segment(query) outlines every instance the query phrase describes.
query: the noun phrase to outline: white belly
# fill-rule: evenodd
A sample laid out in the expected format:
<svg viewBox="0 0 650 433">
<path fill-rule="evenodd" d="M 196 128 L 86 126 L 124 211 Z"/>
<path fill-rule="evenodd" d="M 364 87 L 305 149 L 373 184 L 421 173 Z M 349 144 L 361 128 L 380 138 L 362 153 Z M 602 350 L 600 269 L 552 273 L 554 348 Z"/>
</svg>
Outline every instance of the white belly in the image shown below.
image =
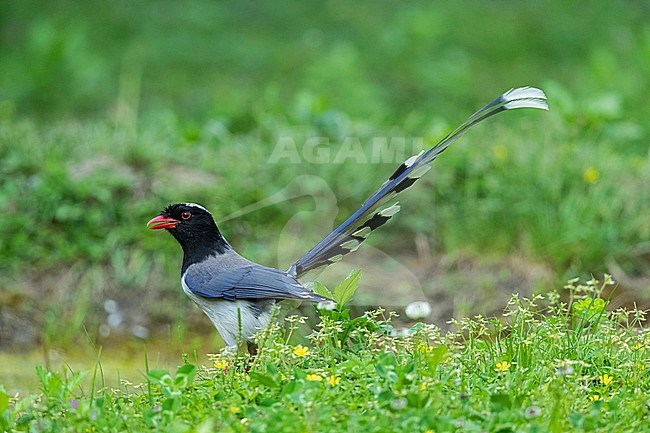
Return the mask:
<svg viewBox="0 0 650 433">
<path fill-rule="evenodd" d="M 254 306 L 254 301 L 240 300 L 230 301 L 219 299 L 209 299 L 198 296 L 191 292 L 185 283 L 184 279 L 181 279 L 182 286 L 185 293 L 200 307 L 213 323 L 228 348 L 232 350 L 236 350 L 238 341 L 252 341 L 252 337 L 261 330 L 266 328 L 270 321 L 272 308 L 267 308 L 260 313 Z"/>
</svg>

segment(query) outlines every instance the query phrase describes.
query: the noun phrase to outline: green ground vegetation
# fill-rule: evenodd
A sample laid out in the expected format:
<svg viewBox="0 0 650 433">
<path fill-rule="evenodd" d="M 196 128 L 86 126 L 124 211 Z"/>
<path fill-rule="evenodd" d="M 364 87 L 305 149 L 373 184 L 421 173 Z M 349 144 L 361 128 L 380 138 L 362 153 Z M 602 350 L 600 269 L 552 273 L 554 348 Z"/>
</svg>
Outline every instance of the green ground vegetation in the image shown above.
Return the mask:
<svg viewBox="0 0 650 433">
<path fill-rule="evenodd" d="M 415 239 L 424 239 L 436 256 L 497 261 L 513 257 L 548 270 L 555 281 L 610 272 L 621 282 L 626 304 L 648 305 L 650 254 L 650 103 L 650 11 L 644 2 L 594 1 L 587 5 L 556 0 L 533 2 L 391 2 L 301 1 L 278 7 L 277 2 L 69 1 L 3 1 L 0 12 L 0 349 L 93 349 L 104 344 L 111 300 L 121 307 L 118 340 L 155 337 L 173 352 L 207 346 L 193 327 L 215 333 L 178 287 L 179 249 L 172 239 L 147 232 L 144 223 L 169 202 L 192 201 L 207 205 L 219 221 L 281 192 L 286 199 L 230 219 L 220 226 L 231 243 L 247 258 L 269 265 L 286 265 L 313 246 L 318 236 L 349 215 L 399 164 L 403 142 L 405 158 L 434 143 L 473 111 L 512 86 L 533 85 L 546 90 L 552 111 L 521 110 L 501 115 L 467 134 L 435 163 L 432 171 L 401 198 L 403 212 L 368 243 L 395 256 L 413 254 Z M 268 336 L 261 356 L 252 364 L 237 356 L 228 368 L 182 366 L 177 373 L 150 372 L 146 385 L 106 389 L 97 372 L 90 387 L 79 374 L 38 370 L 43 392 L 14 399 L 0 395 L 4 423 L 18 429 L 45 430 L 160 427 L 168 430 L 232 425 L 260 430 L 285 416 L 297 430 L 331 422 L 370 429 L 383 424 L 399 429 L 446 431 L 453 428 L 544 431 L 633 429 L 647 414 L 647 334 L 635 335 L 641 311 L 610 308 L 580 321 L 573 306 L 545 295 L 545 301 L 513 301 L 503 318 L 458 320 L 444 337 L 431 326 L 417 325 L 407 337 L 391 337 L 389 313 L 351 318 L 326 314 L 310 342 L 302 341 L 310 355 L 296 356 L 284 333 Z M 291 254 L 278 246 L 290 220 L 308 228 L 291 239 Z M 273 157 L 281 143 L 295 143 L 298 157 Z M 383 140 L 391 146 L 386 158 L 374 158 L 373 148 Z M 477 287 L 450 286 L 443 290 L 473 296 Z M 304 153 L 307 141 L 319 137 L 318 155 Z M 359 327 L 344 339 L 338 334 L 352 323 Z M 552 283 L 534 288 L 545 293 Z"/>
<path fill-rule="evenodd" d="M 391 324 L 392 315 L 380 309 L 352 319 L 343 303 L 335 309 L 320 311 L 321 323 L 304 344 L 289 344 L 292 333 L 304 318 L 287 316 L 287 329 L 274 325 L 259 336 L 260 349 L 257 356 L 213 354 L 210 365 L 200 367 L 184 361 L 176 370 L 148 370 L 142 384 L 124 380 L 117 388 L 103 386 L 100 362 L 94 372 L 55 372 L 37 367 L 42 393 L 13 399 L 0 390 L 0 422 L 6 430 L 55 432 L 98 431 L 224 432 L 391 431 L 436 432 L 583 432 L 643 431 L 650 421 L 650 333 L 641 330 L 646 314 L 638 309 L 607 311 L 607 300 L 601 297 L 605 286 L 614 284 L 607 275 L 603 282 L 571 280 L 565 287 L 567 293 L 552 292 L 529 299 L 512 296 L 501 318 L 477 317 L 456 321 L 458 331 L 442 335 L 437 327 L 418 322 L 397 331 Z M 357 286 L 353 275 L 333 292 L 338 301 L 349 300 Z M 79 386 L 86 378 L 91 378 L 90 385 Z M 569 303 L 560 301 L 568 295 Z"/>
</svg>

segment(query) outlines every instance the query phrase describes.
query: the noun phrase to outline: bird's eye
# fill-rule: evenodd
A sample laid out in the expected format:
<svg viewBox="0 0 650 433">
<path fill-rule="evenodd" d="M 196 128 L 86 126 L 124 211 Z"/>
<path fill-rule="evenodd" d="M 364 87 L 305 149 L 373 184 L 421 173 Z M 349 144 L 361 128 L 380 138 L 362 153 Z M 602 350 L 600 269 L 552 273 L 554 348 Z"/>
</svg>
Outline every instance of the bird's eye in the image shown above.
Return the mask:
<svg viewBox="0 0 650 433">
<path fill-rule="evenodd" d="M 181 218 L 184 220 L 188 220 L 192 215 L 189 211 L 183 211 L 181 214 Z"/>
</svg>

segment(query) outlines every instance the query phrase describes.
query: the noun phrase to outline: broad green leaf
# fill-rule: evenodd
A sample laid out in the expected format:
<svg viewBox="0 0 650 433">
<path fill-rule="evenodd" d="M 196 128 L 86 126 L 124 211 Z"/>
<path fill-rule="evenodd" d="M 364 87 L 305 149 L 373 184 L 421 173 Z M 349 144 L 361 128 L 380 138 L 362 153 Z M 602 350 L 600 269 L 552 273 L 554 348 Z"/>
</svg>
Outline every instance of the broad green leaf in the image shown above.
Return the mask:
<svg viewBox="0 0 650 433">
<path fill-rule="evenodd" d="M 169 375 L 169 372 L 166 370 L 149 370 L 146 376 L 155 381 L 160 381 L 165 375 Z"/>
<path fill-rule="evenodd" d="M 9 396 L 4 392 L 0 391 L 0 415 L 1 415 L 8 409 L 9 405 Z"/>
<path fill-rule="evenodd" d="M 176 386 L 182 389 L 187 387 L 193 380 L 196 373 L 196 367 L 191 364 L 185 364 L 178 369 L 176 373 L 174 382 Z"/>
<path fill-rule="evenodd" d="M 169 372 L 165 370 L 150 370 L 147 374 L 147 376 L 152 382 L 160 384 L 168 387 L 172 387 L 174 383 L 173 379 Z"/>
<path fill-rule="evenodd" d="M 178 368 L 176 373 L 177 375 L 182 374 L 190 376 L 191 374 L 192 378 L 196 372 L 196 368 L 197 367 L 192 364 L 186 364 Z"/>
<path fill-rule="evenodd" d="M 271 362 L 267 362 L 266 364 L 267 372 L 275 378 L 278 374 L 278 369 L 276 365 L 275 365 Z"/>
<path fill-rule="evenodd" d="M 352 271 L 345 280 L 338 284 L 334 290 L 333 297 L 334 301 L 338 303 L 342 307 L 349 302 L 352 298 L 358 287 L 358 283 L 361 275 L 361 270 L 357 269 Z"/>
<path fill-rule="evenodd" d="M 258 404 L 262 407 L 269 407 L 276 403 L 277 400 L 269 397 L 265 397 L 260 400 Z"/>
<path fill-rule="evenodd" d="M 382 390 L 384 391 L 380 392 L 377 398 L 379 402 L 388 402 L 394 400 L 396 396 L 395 395 L 392 390 Z"/>
<path fill-rule="evenodd" d="M 444 345 L 440 345 L 433 348 L 431 348 L 427 354 L 426 358 L 428 362 L 428 367 L 433 370 L 437 369 L 438 367 L 449 355 L 448 353 L 449 351 L 448 347 Z"/>
<path fill-rule="evenodd" d="M 316 294 L 332 299 L 334 298 L 334 296 L 330 290 L 323 284 L 319 282 L 315 281 L 314 284 L 313 290 Z"/>
<path fill-rule="evenodd" d="M 251 379 L 255 380 L 261 384 L 266 386 L 270 388 L 275 388 L 279 386 L 278 384 L 271 376 L 267 375 L 257 372 L 250 372 L 249 375 Z"/>
<path fill-rule="evenodd" d="M 493 412 L 499 412 L 503 410 L 510 409 L 512 406 L 512 399 L 508 394 L 504 393 L 495 393 L 490 396 L 490 400 L 491 406 Z"/>
<path fill-rule="evenodd" d="M 300 387 L 300 382 L 296 380 L 290 380 L 286 382 L 285 382 L 283 386 L 282 387 L 281 394 L 284 395 L 289 395 L 297 391 Z"/>
<path fill-rule="evenodd" d="M 95 399 L 94 400 L 94 406 L 99 409 L 103 409 L 106 400 L 104 397 L 100 397 Z"/>
<path fill-rule="evenodd" d="M 174 396 L 165 400 L 162 404 L 162 408 L 163 410 L 175 412 L 176 411 L 180 408 L 180 399 L 178 396 Z"/>
</svg>

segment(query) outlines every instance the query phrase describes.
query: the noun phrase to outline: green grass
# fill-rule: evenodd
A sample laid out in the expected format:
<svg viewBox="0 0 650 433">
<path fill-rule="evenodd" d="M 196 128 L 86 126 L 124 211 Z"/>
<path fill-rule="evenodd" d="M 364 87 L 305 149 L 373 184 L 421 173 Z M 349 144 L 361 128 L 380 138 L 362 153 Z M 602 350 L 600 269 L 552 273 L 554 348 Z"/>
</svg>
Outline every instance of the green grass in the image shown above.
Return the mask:
<svg viewBox="0 0 650 433">
<path fill-rule="evenodd" d="M 647 306 L 650 239 L 650 161 L 648 152 L 650 107 L 650 13 L 643 2 L 595 1 L 588 7 L 559 0 L 489 3 L 473 0 L 451 2 L 301 1 L 278 8 L 275 1 L 244 2 L 96 1 L 27 1 L 3 3 L 0 15 L 0 270 L 0 348 L 74 352 L 80 347 L 107 345 L 133 337 L 132 326 L 145 326 L 150 332 L 149 345 L 158 342 L 176 352 L 215 345 L 209 323 L 179 289 L 180 250 L 170 237 L 147 232 L 143 224 L 169 202 L 197 201 L 211 208 L 228 240 L 246 257 L 267 265 L 286 266 L 314 245 L 333 225 L 348 216 L 402 161 L 374 162 L 371 157 L 374 139 L 406 139 L 405 157 L 435 142 L 474 110 L 510 87 L 531 84 L 545 89 L 552 110 L 505 113 L 469 133 L 436 161 L 431 172 L 400 199 L 404 211 L 356 254 L 361 258 L 373 245 L 421 276 L 422 295 L 463 310 L 468 298 L 487 310 L 481 299 L 517 287 L 530 292 L 575 275 L 617 274 L 626 298 Z M 307 159 L 269 161 L 281 140 L 293 140 L 300 152 L 314 136 L 328 141 L 329 156 L 320 162 Z M 380 306 L 398 283 L 370 284 L 362 299 Z M 106 300 L 115 300 L 125 321 L 106 338 Z M 280 193 L 287 199 L 225 221 L 226 216 Z M 358 140 L 364 154 L 335 162 L 342 149 Z M 489 276 L 466 276 L 468 264 L 485 263 Z M 512 257 L 528 279 L 507 278 Z M 445 263 L 421 271 L 425 261 Z M 415 258 L 416 242 L 425 256 Z M 508 280 L 506 290 L 493 279 Z M 440 280 L 427 277 L 445 273 Z"/>
<path fill-rule="evenodd" d="M 562 83 L 582 97 L 596 92 L 621 94 L 631 117 L 640 122 L 650 115 L 645 99 L 648 89 L 648 8 L 642 3 L 596 0 L 590 8 L 558 0 L 489 4 L 475 0 L 441 3 L 415 1 L 405 5 L 389 1 L 325 2 L 310 0 L 277 8 L 273 1 L 249 3 L 194 0 L 185 7 L 173 2 L 142 1 L 135 4 L 91 0 L 81 5 L 69 0 L 48 4 L 31 0 L 4 6 L 0 22 L 6 30 L 0 38 L 3 67 L 0 73 L 0 99 L 5 101 L 4 111 L 47 117 L 124 116 L 125 112 L 172 111 L 195 125 L 215 117 L 225 118 L 234 129 L 246 130 L 257 113 L 251 110 L 263 97 L 273 99 L 275 109 L 297 101 L 376 122 L 416 121 L 433 113 L 437 115 L 471 109 L 493 95 L 493 90 L 524 84 L 540 85 L 549 79 Z"/>
<path fill-rule="evenodd" d="M 117 388 L 103 387 L 100 363 L 94 372 L 50 371 L 38 367 L 41 393 L 11 398 L 0 391 L 0 423 L 10 431 L 155 431 L 292 432 L 320 431 L 507 432 L 609 432 L 642 431 L 650 419 L 648 396 L 650 392 L 650 334 L 643 328 L 645 313 L 637 309 L 608 311 L 602 292 L 613 283 L 607 275 L 603 283 L 571 280 L 562 292 L 554 291 L 528 299 L 514 295 L 500 317 L 476 317 L 455 321 L 456 331 L 442 335 L 437 327 L 413 322 L 406 331 L 393 329 L 392 314 L 379 309 L 351 319 L 344 304 L 332 311 L 320 311 L 321 325 L 307 337 L 308 343 L 290 344 L 292 333 L 303 319 L 297 316 L 286 317 L 287 327 L 275 324 L 259 335 L 259 356 L 212 354 L 210 366 L 196 366 L 184 360 L 176 371 L 147 370 L 146 381 L 139 385 L 124 380 Z M 354 278 L 333 291 L 338 300 L 348 299 L 356 287 Z"/>
<path fill-rule="evenodd" d="M 169 202 L 196 201 L 213 210 L 217 220 L 279 192 L 296 198 L 257 210 L 221 224 L 222 231 L 243 255 L 267 265 L 287 266 L 316 243 L 335 222 L 350 214 L 393 170 L 397 162 L 371 164 L 351 158 L 340 164 L 282 160 L 268 163 L 279 139 L 289 137 L 298 143 L 323 133 L 316 120 L 299 128 L 271 114 L 261 114 L 251 133 L 233 134 L 206 126 L 198 135 L 188 135 L 175 119 L 143 121 L 136 135 L 126 134 L 123 128 L 102 122 L 65 123 L 43 126 L 28 120 L 0 122 L 1 202 L 4 223 L 0 228 L 0 269 L 5 276 L 3 303 L 33 312 L 35 332 L 54 345 L 68 346 L 96 333 L 102 317 L 101 306 L 105 299 L 130 300 L 130 293 L 139 293 L 140 304 L 128 301 L 129 306 L 145 311 L 144 323 L 170 322 L 174 331 L 185 326 L 185 317 L 193 306 L 183 300 L 184 309 L 177 309 L 182 295 L 177 285 L 179 256 L 177 245 L 167 237 L 147 232 L 143 224 Z M 650 239 L 647 211 L 650 206 L 650 160 L 639 151 L 618 151 L 600 138 L 608 128 L 579 127 L 563 107 L 557 87 L 549 86 L 552 108 L 550 113 L 532 111 L 505 114 L 472 132 L 435 162 L 435 170 L 400 198 L 404 210 L 389 228 L 370 241 L 393 256 L 414 250 L 410 238 L 425 235 L 435 251 L 451 255 L 521 256 L 530 262 L 544 263 L 559 277 L 605 272 L 613 263 L 631 275 L 644 273 L 648 266 L 644 258 Z M 386 129 L 350 121 L 343 132 L 330 132 L 329 150 L 333 159 L 349 137 L 358 137 L 367 158 L 371 157 L 373 136 L 413 137 L 401 127 Z M 422 136 L 421 146 L 429 146 L 465 114 L 438 124 Z M 289 233 L 287 223 L 298 215 L 304 228 L 289 244 L 280 242 Z M 154 295 L 158 300 L 153 311 L 146 300 Z M 295 182 L 306 174 L 310 182 Z M 314 212 L 314 199 L 322 209 Z M 647 288 L 637 287 L 641 297 Z"/>
<path fill-rule="evenodd" d="M 53 306 L 79 303 L 73 311 L 55 313 L 56 317 L 99 307 L 91 293 L 105 292 L 104 298 L 121 299 L 133 290 L 143 294 L 154 292 L 161 300 L 161 315 L 175 321 L 183 315 L 173 315 L 180 295 L 177 282 L 178 248 L 169 238 L 146 232 L 143 223 L 168 203 L 191 200 L 208 206 L 219 222 L 223 217 L 282 191 L 299 197 L 250 213 L 220 225 L 230 242 L 245 256 L 268 265 L 286 266 L 314 245 L 333 223 L 350 214 L 392 171 L 398 162 L 369 163 L 350 158 L 339 164 L 305 160 L 293 163 L 286 158 L 268 163 L 279 140 L 289 137 L 297 143 L 322 134 L 317 117 L 309 124 L 298 127 L 270 113 L 262 114 L 251 132 L 235 134 L 208 125 L 196 135 L 188 135 L 174 118 L 143 121 L 136 135 L 126 134 L 123 128 L 102 121 L 41 126 L 28 120 L 0 122 L 0 173 L 5 180 L 0 185 L 0 201 L 5 223 L 0 227 L 0 268 L 6 277 L 5 290 L 21 299 L 31 299 L 42 285 L 53 279 L 63 283 L 45 295 Z M 558 276 L 604 272 L 615 262 L 632 275 L 648 268 L 643 258 L 650 240 L 647 210 L 650 206 L 650 162 L 644 154 L 629 148 L 624 152 L 611 145 L 625 146 L 625 140 L 601 140 L 609 125 L 596 128 L 579 126 L 565 109 L 559 88 L 549 85 L 552 112 L 529 111 L 505 114 L 471 132 L 435 162 L 435 169 L 400 199 L 404 210 L 390 227 L 371 241 L 391 254 L 414 250 L 409 238 L 426 235 L 435 251 L 450 254 L 520 255 L 530 261 L 547 263 Z M 348 137 L 358 137 L 367 159 L 371 158 L 373 137 L 414 137 L 401 126 L 387 129 L 349 121 L 342 131 L 328 131 L 330 158 L 335 158 Z M 317 232 L 306 230 L 289 245 L 278 246 L 286 224 L 298 213 L 304 226 L 318 228 Z M 422 131 L 420 146 L 430 146 L 467 113 Z M 51 333 L 63 337 L 82 326 L 82 316 L 59 322 L 67 331 Z M 591 122 L 604 122 L 605 113 L 593 113 Z M 314 199 L 326 210 L 312 212 Z M 313 183 L 294 181 L 307 174 Z M 99 324 L 86 322 L 91 331 Z M 573 101 L 587 106 L 589 101 Z"/>
</svg>

